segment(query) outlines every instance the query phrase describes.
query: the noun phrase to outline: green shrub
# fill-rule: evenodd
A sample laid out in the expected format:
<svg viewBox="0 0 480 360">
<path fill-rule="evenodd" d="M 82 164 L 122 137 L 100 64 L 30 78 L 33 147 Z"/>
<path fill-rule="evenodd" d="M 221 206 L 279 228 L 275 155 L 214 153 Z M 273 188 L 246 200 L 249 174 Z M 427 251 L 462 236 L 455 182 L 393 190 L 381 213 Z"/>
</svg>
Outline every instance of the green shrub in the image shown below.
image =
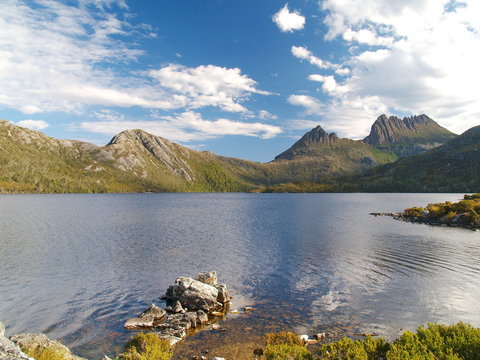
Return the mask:
<svg viewBox="0 0 480 360">
<path fill-rule="evenodd" d="M 125 360 L 169 360 L 173 354 L 167 341 L 159 338 L 153 333 L 140 333 L 135 336 L 127 343 L 125 352 L 120 355 L 120 359 Z"/>
<path fill-rule="evenodd" d="M 354 341 L 348 338 L 344 338 L 340 340 L 330 344 L 324 345 L 319 348 L 318 353 L 320 355 L 320 359 L 331 360 L 370 360 L 364 346 L 361 341 Z"/>
<path fill-rule="evenodd" d="M 71 358 L 68 353 L 68 352 L 58 347 L 46 347 L 39 346 L 35 347 L 22 348 L 22 351 L 26 353 L 29 356 L 37 360 L 68 360 Z"/>
<path fill-rule="evenodd" d="M 421 217 L 424 210 L 422 207 L 413 207 L 404 210 L 404 215 L 408 217 Z"/>
<path fill-rule="evenodd" d="M 293 345 L 304 346 L 304 343 L 302 339 L 296 334 L 292 332 L 280 332 L 278 333 L 269 333 L 265 335 L 265 344 L 268 345 Z"/>
<path fill-rule="evenodd" d="M 312 360 L 314 355 L 302 345 L 276 344 L 270 344 L 265 347 L 264 351 L 264 355 L 266 360 Z"/>
</svg>

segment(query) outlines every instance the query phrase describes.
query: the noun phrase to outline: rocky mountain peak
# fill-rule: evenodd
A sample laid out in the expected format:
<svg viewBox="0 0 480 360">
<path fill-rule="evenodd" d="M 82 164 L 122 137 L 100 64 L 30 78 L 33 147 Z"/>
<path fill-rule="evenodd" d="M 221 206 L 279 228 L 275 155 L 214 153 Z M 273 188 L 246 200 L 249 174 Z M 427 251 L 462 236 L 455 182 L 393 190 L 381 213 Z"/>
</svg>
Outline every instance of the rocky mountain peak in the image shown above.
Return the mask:
<svg viewBox="0 0 480 360">
<path fill-rule="evenodd" d="M 314 143 L 330 144 L 338 140 L 338 136 L 334 132 L 329 134 L 319 125 L 310 131 L 305 134 L 296 144 L 303 146 L 307 146 Z"/>
<path fill-rule="evenodd" d="M 339 140 L 338 136 L 334 133 L 328 133 L 319 125 L 302 136 L 302 138 L 296 142 L 293 146 L 281 154 L 275 157 L 275 160 L 288 159 L 292 159 L 300 155 L 304 155 L 305 153 L 304 149 L 317 145 L 324 145 L 328 146 L 333 144 Z"/>
<path fill-rule="evenodd" d="M 441 126 L 425 114 L 408 117 L 401 119 L 396 116 L 387 117 L 384 113 L 376 119 L 372 126 L 370 133 L 363 141 L 373 145 L 380 145 L 400 143 L 443 143 L 456 135 Z"/>
</svg>

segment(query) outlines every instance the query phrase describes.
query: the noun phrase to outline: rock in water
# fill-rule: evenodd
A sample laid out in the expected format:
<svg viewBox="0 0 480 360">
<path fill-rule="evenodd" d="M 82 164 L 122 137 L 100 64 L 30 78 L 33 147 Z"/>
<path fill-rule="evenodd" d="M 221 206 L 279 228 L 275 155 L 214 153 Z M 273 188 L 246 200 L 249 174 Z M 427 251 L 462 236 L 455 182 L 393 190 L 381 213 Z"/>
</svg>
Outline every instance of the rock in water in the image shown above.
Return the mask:
<svg viewBox="0 0 480 360">
<path fill-rule="evenodd" d="M 216 271 L 212 271 L 210 272 L 205 272 L 199 273 L 196 279 L 197 280 L 206 284 L 215 286 L 216 284 L 217 286 L 217 276 Z"/>
<path fill-rule="evenodd" d="M 0 321 L 0 336 L 4 336 L 5 332 L 5 327 L 3 323 L 3 322 Z"/>
<path fill-rule="evenodd" d="M 181 303 L 182 307 L 193 311 L 202 310 L 208 312 L 210 312 L 222 305 L 217 302 L 218 291 L 215 287 L 187 277 L 181 277 L 176 279 L 175 283 L 167 289 L 166 296 L 170 304 L 177 300 Z"/>
<path fill-rule="evenodd" d="M 166 315 L 166 311 L 160 308 L 153 303 L 148 309 L 141 313 L 138 317 L 127 320 L 124 326 L 126 329 L 149 328 L 153 327 L 155 323 L 162 321 Z"/>
<path fill-rule="evenodd" d="M 46 348 L 50 348 L 63 355 L 63 359 L 68 360 L 86 360 L 86 359 L 76 356 L 65 346 L 59 342 L 54 340 L 50 340 L 45 334 L 39 333 L 41 334 L 22 334 L 14 336 L 10 338 L 15 344 L 22 348 L 39 348 L 37 347 Z"/>
<path fill-rule="evenodd" d="M 152 304 L 148 309 L 141 314 L 140 314 L 139 318 L 152 317 L 157 321 L 162 319 L 165 318 L 166 314 L 166 311 L 160 308 L 154 304 Z"/>
<path fill-rule="evenodd" d="M 147 328 L 150 328 L 154 326 L 154 317 L 152 316 L 145 316 L 147 317 L 140 318 L 140 317 L 128 319 L 124 325 L 125 328 L 128 329 Z"/>
<path fill-rule="evenodd" d="M 222 304 L 223 304 L 227 303 L 230 299 L 230 297 L 227 288 L 225 284 L 217 284 L 215 286 L 218 291 L 217 301 Z"/>
</svg>

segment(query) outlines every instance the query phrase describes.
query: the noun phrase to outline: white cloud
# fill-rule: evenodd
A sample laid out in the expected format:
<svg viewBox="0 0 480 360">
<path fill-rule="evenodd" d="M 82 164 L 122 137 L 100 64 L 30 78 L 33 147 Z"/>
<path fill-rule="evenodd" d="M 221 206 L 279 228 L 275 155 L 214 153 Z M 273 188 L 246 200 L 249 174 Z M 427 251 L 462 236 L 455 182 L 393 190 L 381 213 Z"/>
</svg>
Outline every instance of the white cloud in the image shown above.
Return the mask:
<svg viewBox="0 0 480 360">
<path fill-rule="evenodd" d="M 30 105 L 27 105 L 23 106 L 19 109 L 22 113 L 27 114 L 33 114 L 41 112 L 42 110 L 36 106 Z"/>
<path fill-rule="evenodd" d="M 323 112 L 324 107 L 322 103 L 317 99 L 313 97 L 306 95 L 290 95 L 287 100 L 289 103 L 293 105 L 298 106 L 305 108 L 306 112 L 310 114 L 319 114 Z"/>
<path fill-rule="evenodd" d="M 26 114 L 60 111 L 86 114 L 91 106 L 141 107 L 151 109 L 194 109 L 211 106 L 232 112 L 247 112 L 242 102 L 254 94 L 269 94 L 256 88 L 256 82 L 236 68 L 228 68 L 206 65 L 190 68 L 174 64 L 150 71 L 131 71 L 130 64 L 135 63 L 144 53 L 131 43 L 131 34 L 150 36 L 151 28 L 143 24 L 135 25 L 120 18 L 132 18 L 122 12 L 128 9 L 125 0 L 81 0 L 74 6 L 58 0 L 39 0 L 32 2 L 21 0 L 3 0 L 0 16 L 0 107 L 14 108 Z"/>
<path fill-rule="evenodd" d="M 245 75 L 242 76 L 240 68 L 227 68 L 210 65 L 202 65 L 195 68 L 190 68 L 180 65 L 172 64 L 157 70 L 148 71 L 149 76 L 157 80 L 163 89 L 167 89 L 183 97 L 186 106 L 192 108 L 198 108 L 208 106 L 215 106 L 230 112 L 244 112 L 248 111 L 238 102 L 245 99 L 252 93 L 267 95 L 268 92 L 258 90 L 255 88 L 256 82 Z"/>
<path fill-rule="evenodd" d="M 334 96 L 348 93 L 350 90 L 350 85 L 339 85 L 336 81 L 334 76 L 328 75 L 330 76 L 325 76 L 317 74 L 309 75 L 308 80 L 315 81 L 323 83 L 322 90 L 326 93 Z"/>
<path fill-rule="evenodd" d="M 383 45 L 384 46 L 393 44 L 393 38 L 389 37 L 385 37 L 379 36 L 373 31 L 369 29 L 362 29 L 358 31 L 353 30 L 349 29 L 343 33 L 343 39 L 350 41 L 354 41 L 361 44 L 374 45 L 372 46 L 379 45 Z"/>
<path fill-rule="evenodd" d="M 278 118 L 278 116 L 274 115 L 269 112 L 265 110 L 260 110 L 258 114 L 258 118 L 262 119 L 271 119 L 273 120 Z"/>
<path fill-rule="evenodd" d="M 34 130 L 43 130 L 49 127 L 49 125 L 46 121 L 42 120 L 22 120 L 15 123 L 16 125 Z"/>
<path fill-rule="evenodd" d="M 324 120 L 338 123 L 336 131 L 360 136 L 368 134 L 369 124 L 382 112 L 396 112 L 416 114 L 426 113 L 444 126 L 455 132 L 462 132 L 468 128 L 479 124 L 480 114 L 480 103 L 477 98 L 480 91 L 480 73 L 477 68 L 480 60 L 480 2 L 472 0 L 466 0 L 461 3 L 448 0 L 407 0 L 401 1 L 379 0 L 358 1 L 352 0 L 323 0 L 321 4 L 327 15 L 324 21 L 327 26 L 326 40 L 342 39 L 348 41 L 345 45 L 346 55 L 333 70 L 344 79 L 340 81 L 331 75 L 311 75 L 310 80 L 323 82 L 321 90 L 331 97 L 325 103 Z M 316 65 L 309 59 L 315 55 L 301 49 L 293 54 Z"/>
<path fill-rule="evenodd" d="M 307 49 L 309 48 L 298 46 L 300 47 L 294 46 L 292 46 L 291 49 L 292 54 L 296 57 L 300 59 L 306 60 L 311 64 L 323 69 L 333 68 L 337 66 L 327 61 L 323 61 L 323 60 L 313 55 L 311 51 Z"/>
<path fill-rule="evenodd" d="M 80 129 L 91 132 L 112 135 L 128 129 L 142 129 L 155 135 L 165 137 L 171 140 L 176 141 L 187 142 L 195 140 L 202 140 L 227 135 L 240 135 L 258 137 L 265 139 L 273 138 L 282 132 L 281 127 L 266 124 L 241 122 L 222 118 L 215 120 L 206 120 L 198 113 L 189 111 L 172 116 L 160 116 L 158 119 L 146 121 L 123 121 L 119 120 L 107 121 L 82 122 L 79 126 Z"/>
<path fill-rule="evenodd" d="M 288 8 L 288 4 L 285 4 L 285 6 L 273 15 L 272 19 L 276 24 L 282 32 L 292 32 L 296 30 L 300 30 L 304 28 L 305 22 L 305 17 L 303 16 L 297 11 L 290 12 Z"/>
</svg>

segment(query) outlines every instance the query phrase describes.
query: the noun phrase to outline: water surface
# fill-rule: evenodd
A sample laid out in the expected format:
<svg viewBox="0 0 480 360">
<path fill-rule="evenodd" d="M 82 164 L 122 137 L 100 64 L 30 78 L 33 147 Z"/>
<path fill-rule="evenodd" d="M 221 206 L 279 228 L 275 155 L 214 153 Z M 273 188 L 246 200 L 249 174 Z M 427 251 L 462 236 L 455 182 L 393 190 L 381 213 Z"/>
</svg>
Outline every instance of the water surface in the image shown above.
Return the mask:
<svg viewBox="0 0 480 360">
<path fill-rule="evenodd" d="M 83 195 L 0 195 L 0 319 L 6 324 L 8 333 L 44 332 L 51 338 L 60 339 L 77 353 L 93 360 L 117 352 L 132 333 L 122 329 L 125 319 L 136 315 L 159 297 L 178 276 L 194 276 L 201 271 L 216 270 L 221 281 L 227 284 L 234 296 L 232 308 L 254 305 L 255 309 L 251 314 L 230 315 L 222 324 L 228 331 L 221 333 L 203 332 L 190 338 L 179 350 L 187 355 L 187 347 L 198 348 L 218 341 L 227 344 L 261 335 L 267 331 L 286 329 L 310 334 L 325 330 L 332 338 L 359 332 L 375 332 L 388 337 L 396 337 L 402 329 L 412 329 L 429 321 L 446 323 L 465 321 L 480 327 L 480 233 L 468 230 L 407 223 L 384 217 L 373 218 L 369 213 L 400 211 L 407 207 L 461 198 L 461 194 L 135 194 Z"/>
</svg>

